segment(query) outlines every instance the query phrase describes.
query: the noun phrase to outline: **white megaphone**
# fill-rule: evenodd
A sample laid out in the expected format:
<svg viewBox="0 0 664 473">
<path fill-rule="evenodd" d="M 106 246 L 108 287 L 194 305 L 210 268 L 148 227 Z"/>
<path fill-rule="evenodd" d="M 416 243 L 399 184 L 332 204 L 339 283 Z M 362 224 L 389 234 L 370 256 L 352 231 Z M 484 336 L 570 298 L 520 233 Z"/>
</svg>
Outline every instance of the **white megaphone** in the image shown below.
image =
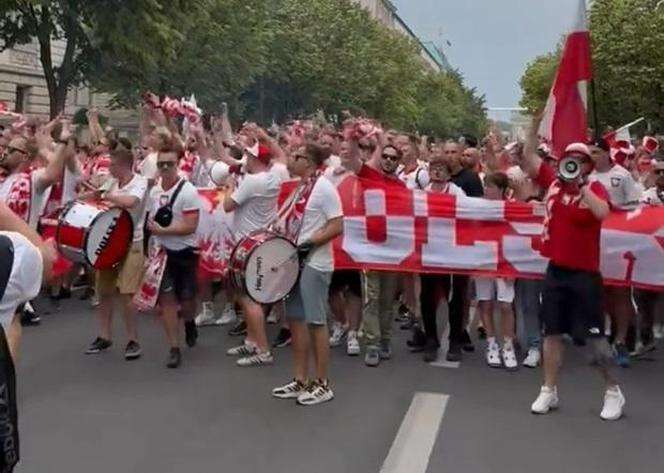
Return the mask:
<svg viewBox="0 0 664 473">
<path fill-rule="evenodd" d="M 572 182 L 576 181 L 580 178 L 582 171 L 582 166 L 580 160 L 576 157 L 572 156 L 568 156 L 561 159 L 558 166 L 558 175 L 561 180 L 568 182 Z"/>
<path fill-rule="evenodd" d="M 209 172 L 211 180 L 215 186 L 220 187 L 224 186 L 230 173 L 230 169 L 229 165 L 221 161 L 216 161 L 211 167 Z"/>
</svg>

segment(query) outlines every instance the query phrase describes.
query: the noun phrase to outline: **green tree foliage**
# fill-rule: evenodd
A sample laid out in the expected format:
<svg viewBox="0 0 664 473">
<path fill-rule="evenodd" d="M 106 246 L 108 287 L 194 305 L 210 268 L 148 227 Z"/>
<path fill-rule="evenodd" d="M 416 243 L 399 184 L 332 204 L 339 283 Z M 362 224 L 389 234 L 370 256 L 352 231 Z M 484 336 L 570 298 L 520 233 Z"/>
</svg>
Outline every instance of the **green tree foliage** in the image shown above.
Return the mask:
<svg viewBox="0 0 664 473">
<path fill-rule="evenodd" d="M 664 128 L 664 110 L 661 105 L 664 101 L 664 50 L 661 46 L 664 42 L 664 5 L 657 6 L 660 2 L 656 0 L 593 0 L 589 14 L 598 119 L 601 130 L 608 125 L 617 126 L 631 121 L 640 116 L 645 116 L 656 129 Z M 521 105 L 533 111 L 543 108 L 552 82 L 558 60 L 557 53 L 537 57 L 529 64 L 521 79 L 522 96 Z"/>
</svg>

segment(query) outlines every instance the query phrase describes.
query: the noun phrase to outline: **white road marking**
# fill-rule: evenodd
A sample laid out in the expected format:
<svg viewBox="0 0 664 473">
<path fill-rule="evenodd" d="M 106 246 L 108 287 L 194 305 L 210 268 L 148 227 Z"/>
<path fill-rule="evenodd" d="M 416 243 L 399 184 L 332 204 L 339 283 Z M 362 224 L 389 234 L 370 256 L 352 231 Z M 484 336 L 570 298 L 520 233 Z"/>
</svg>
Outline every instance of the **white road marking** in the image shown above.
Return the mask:
<svg viewBox="0 0 664 473">
<path fill-rule="evenodd" d="M 442 421 L 449 398 L 448 395 L 432 393 L 418 392 L 414 396 L 410 406 L 403 420 L 396 437 L 381 468 L 379 473 L 426 473 L 429 461 Z"/>
</svg>

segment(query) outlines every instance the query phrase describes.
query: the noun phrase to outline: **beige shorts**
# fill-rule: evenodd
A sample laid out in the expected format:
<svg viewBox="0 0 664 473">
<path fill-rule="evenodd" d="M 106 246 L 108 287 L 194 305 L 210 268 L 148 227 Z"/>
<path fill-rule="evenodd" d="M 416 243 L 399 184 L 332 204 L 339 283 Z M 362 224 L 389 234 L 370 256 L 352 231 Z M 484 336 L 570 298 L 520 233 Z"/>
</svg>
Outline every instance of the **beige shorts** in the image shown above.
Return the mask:
<svg viewBox="0 0 664 473">
<path fill-rule="evenodd" d="M 116 267 L 112 269 L 97 271 L 95 276 L 96 290 L 97 295 L 114 295 L 117 290 L 120 294 L 127 295 L 134 295 L 138 290 L 141 283 L 144 271 L 144 267 L 143 242 L 134 242 L 131 248 L 123 261 Z"/>
</svg>

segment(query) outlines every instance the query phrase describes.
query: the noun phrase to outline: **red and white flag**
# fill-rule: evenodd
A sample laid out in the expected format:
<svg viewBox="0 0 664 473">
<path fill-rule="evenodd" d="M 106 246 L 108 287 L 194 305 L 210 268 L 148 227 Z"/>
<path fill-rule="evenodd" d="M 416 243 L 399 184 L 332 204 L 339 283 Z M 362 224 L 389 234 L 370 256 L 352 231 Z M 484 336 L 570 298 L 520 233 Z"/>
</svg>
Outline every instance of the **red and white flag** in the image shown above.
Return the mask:
<svg viewBox="0 0 664 473">
<path fill-rule="evenodd" d="M 557 157 L 561 157 L 567 145 L 574 142 L 585 142 L 587 138 L 587 123 L 586 119 L 587 101 L 587 83 L 592 78 L 590 44 L 590 37 L 587 25 L 585 0 L 579 0 L 579 7 L 575 24 L 566 38 L 560 61 L 555 78 L 545 109 L 539 132 L 552 146 L 552 154 Z"/>
<path fill-rule="evenodd" d="M 602 136 L 609 145 L 611 149 L 610 154 L 613 161 L 621 165 L 625 164 L 625 161 L 635 154 L 635 149 L 632 143 L 632 139 L 630 129 L 645 119 L 642 117 Z"/>
</svg>

